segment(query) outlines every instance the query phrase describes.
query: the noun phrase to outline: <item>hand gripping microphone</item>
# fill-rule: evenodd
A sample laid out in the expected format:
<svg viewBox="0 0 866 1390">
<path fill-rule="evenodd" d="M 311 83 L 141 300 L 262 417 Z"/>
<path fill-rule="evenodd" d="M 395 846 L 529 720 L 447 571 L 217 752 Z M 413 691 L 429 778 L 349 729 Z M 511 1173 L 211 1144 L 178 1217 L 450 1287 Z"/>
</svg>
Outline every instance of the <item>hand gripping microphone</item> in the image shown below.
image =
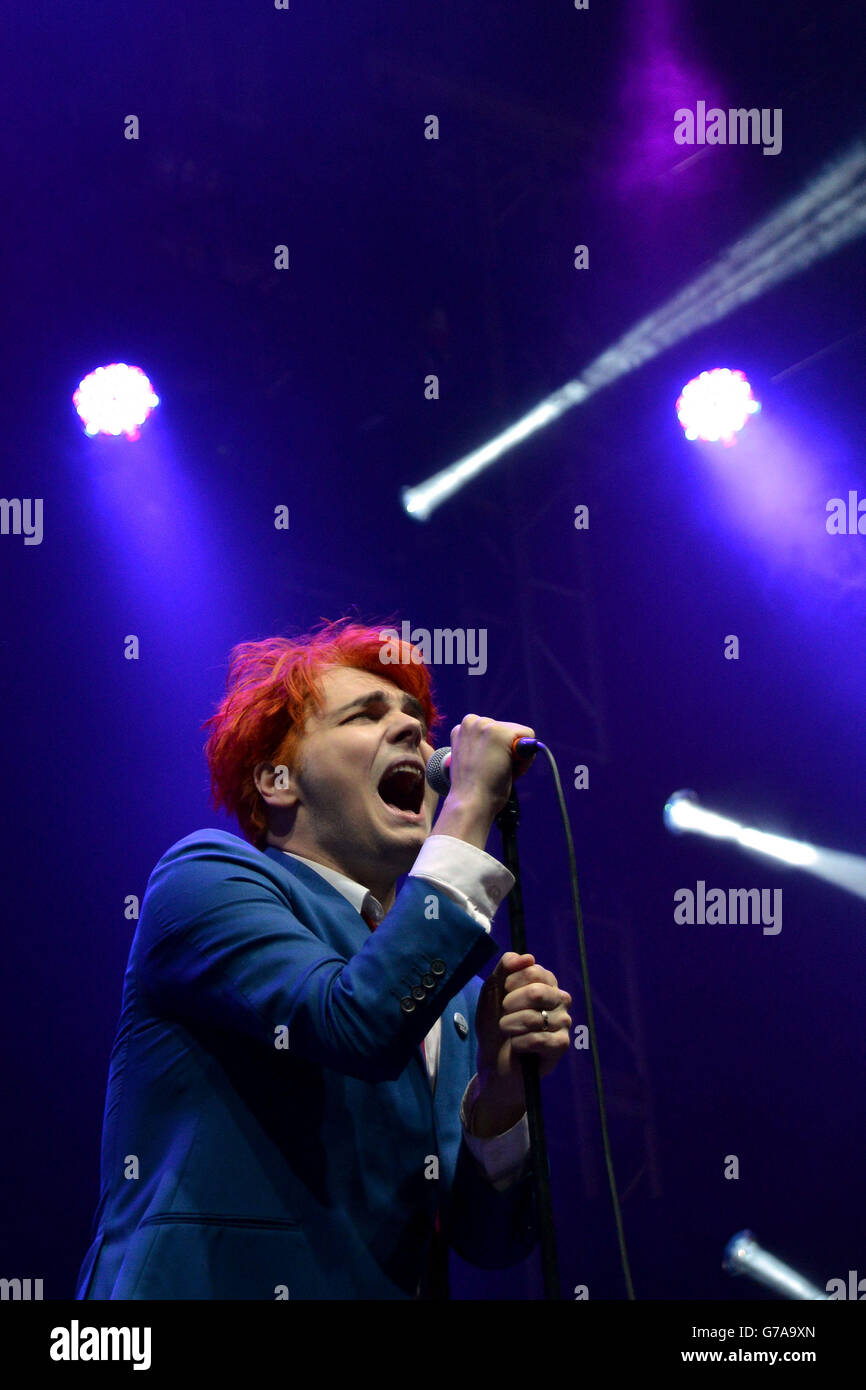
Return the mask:
<svg viewBox="0 0 866 1390">
<path fill-rule="evenodd" d="M 447 746 L 434 750 L 426 766 L 426 776 L 428 784 L 441 796 L 447 796 L 451 786 L 450 775 L 451 747 Z M 518 735 L 512 742 L 512 756 L 514 764 L 514 777 L 519 776 L 529 765 L 541 745 L 540 741 Z"/>
</svg>

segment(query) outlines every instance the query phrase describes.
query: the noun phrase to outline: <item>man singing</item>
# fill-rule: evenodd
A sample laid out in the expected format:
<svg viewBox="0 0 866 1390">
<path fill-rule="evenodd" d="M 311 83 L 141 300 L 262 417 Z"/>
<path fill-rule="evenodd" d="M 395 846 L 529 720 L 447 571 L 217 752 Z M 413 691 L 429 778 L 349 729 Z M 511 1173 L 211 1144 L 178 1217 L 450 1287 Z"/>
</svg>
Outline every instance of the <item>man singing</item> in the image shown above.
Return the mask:
<svg viewBox="0 0 866 1390">
<path fill-rule="evenodd" d="M 121 1016 L 111 1058 L 104 1117 L 99 1205 L 75 1293 L 78 1299 L 447 1299 L 447 1250 L 482 1268 L 503 1268 L 526 1258 L 536 1239 L 520 1056 L 534 1053 L 544 1078 L 568 1050 L 571 997 L 533 957 L 505 953 L 484 985 L 476 973 L 499 952 L 490 935 L 491 919 L 514 879 L 484 848 L 494 820 L 510 794 L 513 738 L 534 735 L 529 727 L 468 715 L 452 732 L 451 789 L 431 830 L 436 795 L 424 781 L 437 717 L 428 672 L 407 642 L 396 665 L 380 631 L 342 619 L 304 637 L 243 643 L 232 654 L 225 697 L 210 720 L 206 748 L 214 802 L 236 815 L 245 839 L 218 830 L 201 830 L 172 845 L 151 873 L 125 976 Z"/>
</svg>

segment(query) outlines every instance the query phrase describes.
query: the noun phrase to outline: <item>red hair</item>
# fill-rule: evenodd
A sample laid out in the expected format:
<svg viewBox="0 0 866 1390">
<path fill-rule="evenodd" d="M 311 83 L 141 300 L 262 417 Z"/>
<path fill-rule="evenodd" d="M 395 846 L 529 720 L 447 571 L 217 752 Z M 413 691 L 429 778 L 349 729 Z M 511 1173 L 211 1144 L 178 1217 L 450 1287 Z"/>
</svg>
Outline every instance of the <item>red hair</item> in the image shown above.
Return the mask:
<svg viewBox="0 0 866 1390">
<path fill-rule="evenodd" d="M 381 675 L 422 702 L 429 734 L 440 719 L 433 697 L 430 673 L 410 643 L 382 636 L 383 628 L 363 626 L 346 617 L 296 638 L 275 637 L 238 644 L 231 650 L 225 694 L 215 713 L 200 726 L 211 730 L 204 747 L 210 775 L 212 804 L 235 815 L 246 839 L 261 848 L 266 844 L 267 824 L 264 803 L 252 777 L 257 764 L 265 761 L 292 767 L 309 709 L 322 710 L 324 704 L 320 681 L 325 666 L 342 665 Z M 391 664 L 382 661 L 383 647 L 399 642 L 400 662 Z"/>
</svg>

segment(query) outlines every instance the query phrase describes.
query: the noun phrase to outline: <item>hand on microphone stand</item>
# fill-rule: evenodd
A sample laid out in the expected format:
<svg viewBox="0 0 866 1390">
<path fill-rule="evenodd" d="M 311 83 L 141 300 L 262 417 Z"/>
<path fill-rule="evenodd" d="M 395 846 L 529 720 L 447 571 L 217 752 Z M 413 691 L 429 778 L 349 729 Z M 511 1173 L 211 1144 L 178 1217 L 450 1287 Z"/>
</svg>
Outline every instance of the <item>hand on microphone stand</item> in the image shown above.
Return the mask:
<svg viewBox="0 0 866 1390">
<path fill-rule="evenodd" d="M 476 1066 L 481 1090 L 472 1112 L 472 1131 L 480 1137 L 489 1137 L 506 1132 L 519 1120 L 527 1107 L 521 1057 L 534 1054 L 538 1058 L 540 1078 L 546 1077 L 568 1052 L 572 1020 L 567 1010 L 573 998 L 559 987 L 555 974 L 536 963 L 533 955 L 506 951 L 483 986 L 477 1006 L 475 1019 L 478 1047 Z"/>
<path fill-rule="evenodd" d="M 452 836 L 484 849 L 495 818 L 508 802 L 514 780 L 525 770 L 534 755 L 535 732 L 529 727 L 470 714 L 451 730 L 451 747 L 435 750 L 427 765 L 427 780 L 445 799 L 432 833 Z"/>
</svg>

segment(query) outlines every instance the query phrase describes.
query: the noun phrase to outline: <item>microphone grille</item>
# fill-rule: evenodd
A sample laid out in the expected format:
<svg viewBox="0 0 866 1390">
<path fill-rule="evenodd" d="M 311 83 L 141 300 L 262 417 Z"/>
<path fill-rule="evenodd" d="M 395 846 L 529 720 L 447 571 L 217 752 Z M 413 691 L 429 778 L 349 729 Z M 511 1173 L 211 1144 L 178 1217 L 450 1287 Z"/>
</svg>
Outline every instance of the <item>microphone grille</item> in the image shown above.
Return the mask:
<svg viewBox="0 0 866 1390">
<path fill-rule="evenodd" d="M 446 761 L 449 757 L 451 752 L 450 746 L 434 750 L 426 766 L 426 778 L 429 785 L 441 796 L 447 795 L 450 790 L 450 778 Z"/>
</svg>

